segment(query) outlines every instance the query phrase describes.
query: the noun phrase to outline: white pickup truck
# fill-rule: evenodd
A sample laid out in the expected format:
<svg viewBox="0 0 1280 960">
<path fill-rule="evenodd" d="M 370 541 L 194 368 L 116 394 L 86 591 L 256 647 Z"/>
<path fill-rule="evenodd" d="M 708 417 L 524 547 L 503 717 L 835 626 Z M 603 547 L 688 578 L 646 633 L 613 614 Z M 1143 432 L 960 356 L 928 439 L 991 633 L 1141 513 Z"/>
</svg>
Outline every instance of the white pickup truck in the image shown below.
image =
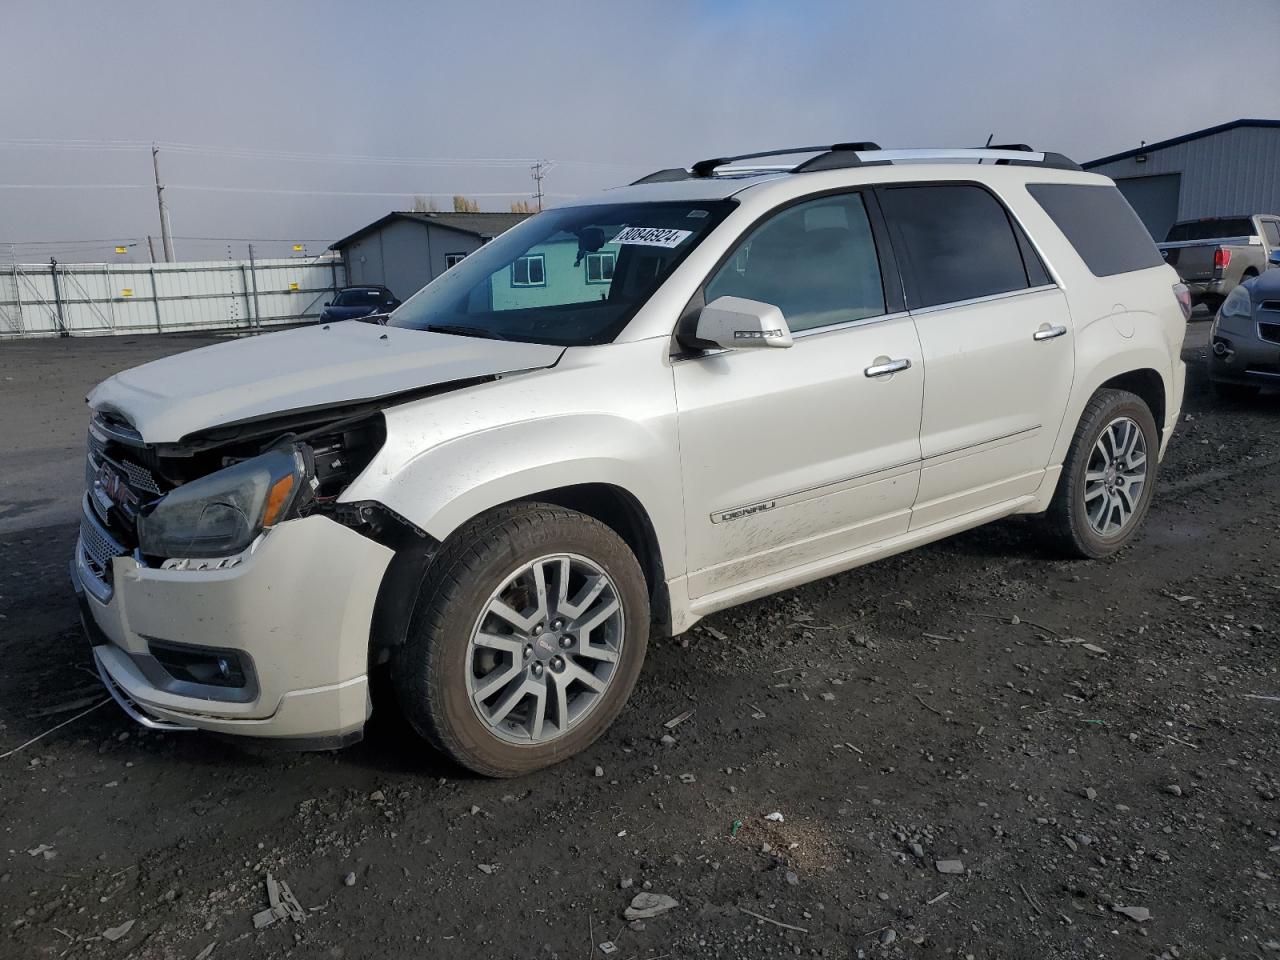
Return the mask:
<svg viewBox="0 0 1280 960">
<path fill-rule="evenodd" d="M 1158 246 L 1165 261 L 1174 268 L 1187 286 L 1195 303 L 1203 303 L 1215 312 L 1229 293 L 1239 284 L 1259 275 L 1267 269 L 1271 252 L 1280 249 L 1280 215 L 1255 214 L 1250 216 L 1219 217 L 1176 222 L 1170 229 L 1165 241 Z"/>
</svg>

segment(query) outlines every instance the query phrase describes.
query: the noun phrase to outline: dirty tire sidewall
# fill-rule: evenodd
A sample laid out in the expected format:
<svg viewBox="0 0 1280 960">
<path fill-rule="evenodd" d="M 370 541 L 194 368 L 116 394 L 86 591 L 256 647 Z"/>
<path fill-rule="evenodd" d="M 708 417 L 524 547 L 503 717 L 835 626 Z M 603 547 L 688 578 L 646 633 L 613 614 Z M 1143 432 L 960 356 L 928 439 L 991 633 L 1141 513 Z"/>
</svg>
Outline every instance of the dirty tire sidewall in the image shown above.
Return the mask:
<svg viewBox="0 0 1280 960">
<path fill-rule="evenodd" d="M 429 571 L 405 641 L 393 660 L 393 677 L 402 710 L 414 729 L 459 763 L 480 774 L 497 777 L 517 776 L 554 764 L 585 749 L 611 725 L 627 701 L 642 668 L 650 626 L 646 581 L 636 558 L 621 537 L 603 523 L 575 511 L 542 503 L 501 508 L 474 520 L 449 538 Z M 597 706 L 565 735 L 542 745 L 516 745 L 497 738 L 474 712 L 466 689 L 467 649 L 476 619 L 492 592 L 512 570 L 538 556 L 563 552 L 580 554 L 600 565 L 613 581 L 623 610 L 624 642 L 614 677 Z"/>
<path fill-rule="evenodd" d="M 1060 549 L 1069 555 L 1092 559 L 1100 559 L 1113 555 L 1130 542 L 1142 526 L 1154 494 L 1159 470 L 1159 435 L 1151 410 L 1140 397 L 1127 391 L 1108 389 L 1098 391 L 1086 406 L 1072 441 L 1047 519 L 1050 533 Z M 1129 523 L 1119 535 L 1104 538 L 1090 526 L 1084 503 L 1085 476 L 1094 447 L 1104 429 L 1118 417 L 1128 417 L 1138 424 L 1146 441 L 1149 471 L 1140 501 Z"/>
</svg>

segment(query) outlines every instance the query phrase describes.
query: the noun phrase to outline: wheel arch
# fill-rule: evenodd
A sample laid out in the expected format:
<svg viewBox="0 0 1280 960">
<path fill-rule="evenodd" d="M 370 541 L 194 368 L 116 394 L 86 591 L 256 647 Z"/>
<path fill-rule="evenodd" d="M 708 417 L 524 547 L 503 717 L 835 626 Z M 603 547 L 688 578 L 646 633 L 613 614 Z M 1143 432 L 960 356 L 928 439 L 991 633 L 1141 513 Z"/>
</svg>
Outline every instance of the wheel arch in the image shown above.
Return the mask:
<svg viewBox="0 0 1280 960">
<path fill-rule="evenodd" d="M 1100 384 L 1091 394 L 1091 396 L 1103 389 L 1117 389 L 1133 393 L 1143 400 L 1151 411 L 1156 424 L 1158 437 L 1164 438 L 1167 395 L 1164 380 L 1157 370 L 1147 367 L 1132 370 L 1116 375 Z"/>
<path fill-rule="evenodd" d="M 1162 442 L 1168 428 L 1170 398 L 1178 402 L 1168 347 L 1162 340 L 1154 344 L 1130 343 L 1129 348 L 1111 352 L 1103 348 L 1108 346 L 1114 351 L 1115 343 L 1109 337 L 1107 342 L 1090 344 L 1077 355 L 1098 357 L 1098 361 L 1083 370 L 1078 369 L 1076 385 L 1062 422 L 1050 467 L 1060 466 L 1064 461 L 1076 429 L 1089 403 L 1099 390 L 1112 388 L 1126 390 L 1142 398 L 1151 409 Z"/>
<path fill-rule="evenodd" d="M 645 576 L 654 631 L 663 636 L 670 635 L 671 621 L 670 600 L 661 548 L 653 522 L 643 504 L 628 490 L 613 483 L 597 482 L 584 482 L 538 491 L 509 502 L 538 502 L 549 503 L 577 511 L 600 521 L 621 537 L 635 555 Z"/>
</svg>

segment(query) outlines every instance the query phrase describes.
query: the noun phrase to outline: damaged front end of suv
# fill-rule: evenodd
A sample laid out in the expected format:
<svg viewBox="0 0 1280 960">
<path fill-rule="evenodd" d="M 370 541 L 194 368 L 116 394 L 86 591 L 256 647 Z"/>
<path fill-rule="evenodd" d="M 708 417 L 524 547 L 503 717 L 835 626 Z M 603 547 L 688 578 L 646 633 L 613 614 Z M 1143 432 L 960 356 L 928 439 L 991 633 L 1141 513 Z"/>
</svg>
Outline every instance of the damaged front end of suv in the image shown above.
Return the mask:
<svg viewBox="0 0 1280 960">
<path fill-rule="evenodd" d="M 273 417 L 200 431 L 173 443 L 148 444 L 123 416 L 100 409 L 90 423 L 80 535 L 72 571 L 100 677 L 127 712 L 145 725 L 170 729 L 195 727 L 286 740 L 308 747 L 343 744 L 358 739 L 369 709 L 365 680 L 381 585 L 406 564 L 419 575 L 435 542 L 381 504 L 340 502 L 339 496 L 368 465 L 386 440 L 382 403 L 373 402 Z M 321 569 L 310 565 L 319 552 L 333 559 Z M 343 549 L 326 549 L 338 538 Z"/>
</svg>

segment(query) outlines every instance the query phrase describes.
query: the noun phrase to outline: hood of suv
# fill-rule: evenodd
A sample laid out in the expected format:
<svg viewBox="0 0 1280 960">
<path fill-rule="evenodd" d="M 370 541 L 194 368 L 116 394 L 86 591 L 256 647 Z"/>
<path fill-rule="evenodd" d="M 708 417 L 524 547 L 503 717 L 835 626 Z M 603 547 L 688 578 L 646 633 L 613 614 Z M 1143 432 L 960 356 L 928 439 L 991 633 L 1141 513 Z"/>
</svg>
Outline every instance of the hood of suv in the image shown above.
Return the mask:
<svg viewBox="0 0 1280 960">
<path fill-rule="evenodd" d="M 459 381 L 551 366 L 561 357 L 563 347 L 437 334 L 356 322 L 346 322 L 232 340 L 153 361 L 115 375 L 98 385 L 87 397 L 92 410 L 119 414 L 129 421 L 147 443 L 175 443 L 197 431 L 285 413 L 380 398 Z"/>
</svg>

